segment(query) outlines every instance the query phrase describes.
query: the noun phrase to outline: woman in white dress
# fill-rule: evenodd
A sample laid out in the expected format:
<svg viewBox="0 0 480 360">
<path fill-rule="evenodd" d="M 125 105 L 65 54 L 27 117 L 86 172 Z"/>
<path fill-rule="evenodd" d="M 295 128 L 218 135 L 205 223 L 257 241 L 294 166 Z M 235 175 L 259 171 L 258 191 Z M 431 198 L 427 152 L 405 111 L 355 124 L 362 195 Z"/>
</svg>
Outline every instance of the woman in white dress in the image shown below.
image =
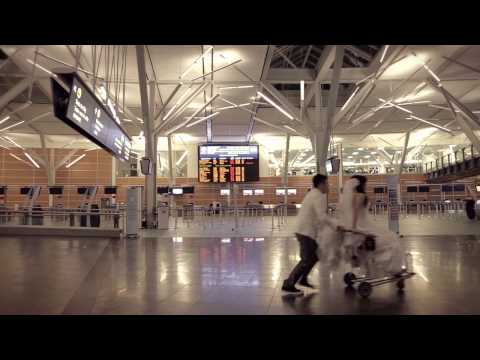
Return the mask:
<svg viewBox="0 0 480 360">
<path fill-rule="evenodd" d="M 375 239 L 375 250 L 373 253 L 373 259 L 376 266 L 384 271 L 391 273 L 398 273 L 402 271 L 403 261 L 402 253 L 397 235 L 390 231 L 381 227 L 372 220 L 368 210 L 369 203 L 366 193 L 366 186 L 367 178 L 360 175 L 356 175 L 345 182 L 340 199 L 338 209 L 339 224 L 347 229 L 359 231 L 364 234 L 371 234 Z M 365 239 L 365 235 L 348 233 L 341 235 L 323 233 L 321 236 L 324 240 L 320 243 L 320 253 L 324 261 L 331 267 L 335 268 L 339 264 L 342 257 L 346 261 L 355 263 L 358 247 L 361 246 Z"/>
</svg>

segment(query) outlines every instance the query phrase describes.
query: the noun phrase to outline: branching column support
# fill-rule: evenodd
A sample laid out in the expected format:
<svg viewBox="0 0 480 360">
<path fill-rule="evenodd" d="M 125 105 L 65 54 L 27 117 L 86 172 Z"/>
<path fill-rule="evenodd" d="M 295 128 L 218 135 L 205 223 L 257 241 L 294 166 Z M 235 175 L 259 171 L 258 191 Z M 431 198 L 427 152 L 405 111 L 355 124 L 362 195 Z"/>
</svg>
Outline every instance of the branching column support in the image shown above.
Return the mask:
<svg viewBox="0 0 480 360">
<path fill-rule="evenodd" d="M 288 168 L 289 158 L 290 138 L 290 134 L 286 134 L 286 139 L 285 154 L 284 158 L 283 175 L 283 183 L 285 190 L 285 204 L 288 204 L 288 190 L 287 192 L 288 184 Z"/>
<path fill-rule="evenodd" d="M 150 100 L 148 96 L 147 79 L 145 61 L 145 49 L 144 45 L 137 45 L 136 50 L 141 102 L 141 107 L 144 124 L 145 150 L 145 155 L 147 159 L 149 159 L 152 165 L 152 170 L 150 174 L 145 176 L 145 194 L 146 222 L 147 228 L 153 228 L 155 224 L 156 190 L 156 163 L 157 153 L 156 148 L 157 142 L 153 127 L 155 97 L 155 92 L 156 86 L 154 82 L 150 82 Z"/>
</svg>

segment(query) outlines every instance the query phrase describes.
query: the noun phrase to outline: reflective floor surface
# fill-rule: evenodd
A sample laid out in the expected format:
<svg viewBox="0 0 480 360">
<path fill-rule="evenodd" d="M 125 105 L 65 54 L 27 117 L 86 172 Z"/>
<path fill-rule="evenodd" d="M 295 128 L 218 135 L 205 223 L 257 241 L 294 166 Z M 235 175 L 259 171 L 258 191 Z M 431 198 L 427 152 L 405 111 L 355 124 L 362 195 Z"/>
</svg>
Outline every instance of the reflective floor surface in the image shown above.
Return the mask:
<svg viewBox="0 0 480 360">
<path fill-rule="evenodd" d="M 280 289 L 281 282 L 298 260 L 298 246 L 294 237 L 247 238 L 150 238 L 115 241 L 92 239 L 69 239 L 0 237 L 0 314 L 169 314 L 174 315 L 209 314 L 237 314 L 241 315 L 272 314 L 480 314 L 480 236 L 411 236 L 402 239 L 406 249 L 412 253 L 414 270 L 418 275 L 407 281 L 406 292 L 398 294 L 393 284 L 376 287 L 369 299 L 363 299 L 354 292 L 346 291 L 342 279 L 344 270 L 332 273 L 318 264 L 314 269 L 309 280 L 319 288 L 302 296 L 283 295 Z"/>
</svg>

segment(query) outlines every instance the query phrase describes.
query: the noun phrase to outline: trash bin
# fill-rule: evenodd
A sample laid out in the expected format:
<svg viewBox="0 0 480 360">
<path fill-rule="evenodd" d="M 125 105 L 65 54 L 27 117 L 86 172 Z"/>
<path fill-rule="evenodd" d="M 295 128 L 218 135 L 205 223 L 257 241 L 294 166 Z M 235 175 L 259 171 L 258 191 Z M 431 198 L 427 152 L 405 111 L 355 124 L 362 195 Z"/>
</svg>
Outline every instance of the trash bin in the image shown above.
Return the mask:
<svg viewBox="0 0 480 360">
<path fill-rule="evenodd" d="M 93 227 L 100 227 L 100 215 L 90 215 L 90 226 Z M 93 213 L 97 213 L 99 212 L 99 208 L 97 204 L 92 204 L 91 207 L 91 212 Z"/>
<path fill-rule="evenodd" d="M 114 224 L 114 228 L 119 228 L 119 224 L 120 216 L 119 214 L 114 214 L 113 219 Z"/>
<path fill-rule="evenodd" d="M 32 207 L 32 225 L 43 225 L 44 217 L 42 211 L 43 210 L 41 206 L 37 205 Z"/>
<path fill-rule="evenodd" d="M 3 205 L 0 205 L 0 224 L 6 224 L 8 220 L 7 218 L 8 214 L 7 207 Z"/>
<path fill-rule="evenodd" d="M 80 215 L 80 226 L 83 227 L 87 227 L 87 215 Z M 83 212 L 87 212 L 86 211 L 85 209 L 83 209 L 79 211 Z"/>
</svg>

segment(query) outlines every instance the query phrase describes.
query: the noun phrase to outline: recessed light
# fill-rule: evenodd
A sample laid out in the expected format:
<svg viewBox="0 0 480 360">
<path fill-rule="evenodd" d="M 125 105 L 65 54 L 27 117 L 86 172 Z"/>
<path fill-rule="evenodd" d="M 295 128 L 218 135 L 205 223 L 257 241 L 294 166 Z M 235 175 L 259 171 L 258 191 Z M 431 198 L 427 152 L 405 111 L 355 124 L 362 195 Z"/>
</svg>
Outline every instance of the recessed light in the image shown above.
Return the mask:
<svg viewBox="0 0 480 360">
<path fill-rule="evenodd" d="M 357 150 L 361 151 L 365 150 L 363 148 L 358 148 Z"/>
<path fill-rule="evenodd" d="M 356 152 L 353 152 L 352 155 L 358 155 L 360 153 Z"/>
<path fill-rule="evenodd" d="M 374 151 L 370 153 L 372 154 L 373 155 L 377 154 L 378 153 Z"/>
</svg>

